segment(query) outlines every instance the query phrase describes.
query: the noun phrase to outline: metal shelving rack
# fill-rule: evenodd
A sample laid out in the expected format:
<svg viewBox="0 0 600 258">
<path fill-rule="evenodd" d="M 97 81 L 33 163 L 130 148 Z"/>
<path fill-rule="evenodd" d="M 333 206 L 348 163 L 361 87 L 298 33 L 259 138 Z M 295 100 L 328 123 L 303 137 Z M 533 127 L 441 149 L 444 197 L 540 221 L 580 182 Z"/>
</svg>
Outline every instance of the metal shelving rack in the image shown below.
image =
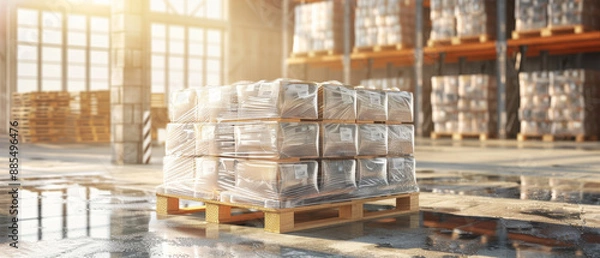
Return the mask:
<svg viewBox="0 0 600 258">
<path fill-rule="evenodd" d="M 510 78 L 514 79 L 515 73 L 511 73 L 510 65 L 518 61 L 523 62 L 526 57 L 571 54 L 591 52 L 600 52 L 600 31 L 586 32 L 575 34 L 555 35 L 544 37 L 537 37 L 518 39 L 507 39 L 510 32 L 508 22 L 515 22 L 506 18 L 514 12 L 514 0 L 496 0 L 497 22 L 496 40 L 480 43 L 468 43 L 456 45 L 424 47 L 423 23 L 424 7 L 429 7 L 429 0 L 416 0 L 415 11 L 416 25 L 415 44 L 413 48 L 377 52 L 351 53 L 350 39 L 349 34 L 351 27 L 350 20 L 352 0 L 344 0 L 344 23 L 345 37 L 344 52 L 338 55 L 296 58 L 283 57 L 283 65 L 302 64 L 306 66 L 323 66 L 339 68 L 343 69 L 344 82 L 349 83 L 352 69 L 359 66 L 380 67 L 387 65 L 412 66 L 414 70 L 415 124 L 417 134 L 423 136 L 429 133 L 423 127 L 426 118 L 424 114 L 424 81 L 431 78 L 424 78 L 423 65 L 437 64 L 440 68 L 449 63 L 458 63 L 461 67 L 465 62 L 478 61 L 496 61 L 495 74 L 497 79 L 498 131 L 498 138 L 516 135 L 514 124 L 508 129 L 507 121 L 516 121 L 519 102 L 513 100 L 516 91 L 518 98 L 518 85 L 511 85 Z M 290 53 L 287 38 L 287 25 L 284 21 L 289 21 L 290 0 L 284 0 L 283 16 L 284 38 L 284 53 Z M 296 4 L 322 1 L 324 0 L 292 0 Z M 288 75 L 285 69 L 284 77 Z"/>
</svg>

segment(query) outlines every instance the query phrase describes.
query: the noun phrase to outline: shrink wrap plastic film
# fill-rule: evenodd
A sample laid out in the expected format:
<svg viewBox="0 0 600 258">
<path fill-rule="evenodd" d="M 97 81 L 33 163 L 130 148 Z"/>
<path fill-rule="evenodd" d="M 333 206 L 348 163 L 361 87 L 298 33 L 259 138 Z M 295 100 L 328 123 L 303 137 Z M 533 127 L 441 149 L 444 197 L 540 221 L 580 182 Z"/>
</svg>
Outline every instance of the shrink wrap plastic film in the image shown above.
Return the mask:
<svg viewBox="0 0 600 258">
<path fill-rule="evenodd" d="M 580 25 L 589 30 L 595 30 L 600 28 L 600 20 L 596 19 L 600 12 L 600 2 L 595 0 L 517 0 L 515 9 L 516 31 L 523 31 L 539 29 L 547 27 L 554 27 Z"/>
<path fill-rule="evenodd" d="M 368 89 L 372 89 L 398 91 L 412 91 L 413 87 L 410 78 L 396 77 L 398 78 L 389 78 L 373 79 L 369 79 L 361 80 L 360 84 Z"/>
<path fill-rule="evenodd" d="M 368 121 L 405 122 L 413 119 L 412 93 L 355 88 L 334 81 L 315 83 L 283 79 L 273 81 L 241 82 L 226 86 L 213 86 L 173 91 L 170 105 L 172 121 L 167 127 L 166 155 L 164 159 L 164 184 L 157 188 L 158 193 L 180 195 L 225 202 L 249 204 L 272 208 L 285 208 L 418 191 L 414 173 L 414 126 L 404 124 L 368 123 Z"/>
<path fill-rule="evenodd" d="M 598 86 L 600 82 L 600 72 L 596 71 L 577 69 L 569 69 L 564 71 L 519 73 L 521 98 L 521 107 L 519 111 L 519 117 L 521 121 L 521 134 L 540 135 L 546 134 L 574 136 L 579 135 L 596 135 L 600 133 L 600 126 L 597 121 L 600 117 L 597 111 L 600 106 L 600 90 Z"/>
<path fill-rule="evenodd" d="M 313 51 L 319 51 L 328 50 L 340 52 L 343 50 L 343 25 L 344 19 L 343 14 L 344 12 L 342 0 L 327 0 L 314 3 L 300 4 L 295 6 L 294 11 L 294 28 L 292 53 L 303 53 Z"/>
<path fill-rule="evenodd" d="M 495 25 L 496 19 L 496 1 L 488 0 L 431 0 L 431 12 L 430 16 L 432 24 L 430 39 L 435 40 L 440 40 L 449 39 L 456 36 L 460 37 L 464 37 L 484 35 L 495 36 L 496 29 Z"/>
<path fill-rule="evenodd" d="M 523 31 L 539 29 L 546 27 L 547 23 L 548 15 L 546 10 L 548 5 L 549 0 L 516 0 L 515 9 L 516 31 Z"/>
</svg>

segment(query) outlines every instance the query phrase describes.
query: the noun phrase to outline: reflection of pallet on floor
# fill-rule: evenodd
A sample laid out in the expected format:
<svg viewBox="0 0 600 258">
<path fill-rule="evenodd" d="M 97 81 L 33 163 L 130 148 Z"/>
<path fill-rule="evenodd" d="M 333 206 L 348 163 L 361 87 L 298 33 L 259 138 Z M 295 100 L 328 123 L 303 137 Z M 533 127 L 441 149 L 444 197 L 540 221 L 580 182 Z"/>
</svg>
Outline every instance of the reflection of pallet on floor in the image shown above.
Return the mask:
<svg viewBox="0 0 600 258">
<path fill-rule="evenodd" d="M 531 140 L 540 140 L 546 142 L 552 142 L 560 140 L 580 142 L 591 141 L 598 141 L 598 136 L 581 134 L 579 135 L 564 135 L 542 134 L 525 134 L 519 133 L 517 136 L 517 140 L 521 142 Z"/>
<path fill-rule="evenodd" d="M 345 223 L 400 215 L 419 211 L 418 199 L 419 193 L 399 194 L 381 197 L 358 199 L 343 202 L 312 205 L 293 208 L 276 209 L 237 203 L 227 203 L 197 198 L 157 193 L 157 202 L 156 207 L 158 215 L 181 214 L 204 211 L 206 222 L 223 223 L 237 223 L 257 219 L 264 218 L 265 231 L 276 233 L 282 233 L 329 226 Z M 384 200 L 395 200 L 395 205 L 392 209 L 372 211 L 365 209 L 365 204 Z M 188 208 L 179 208 L 179 198 L 206 203 L 205 206 Z M 333 216 L 319 217 L 312 215 L 320 211 L 330 211 L 337 214 Z M 239 215 L 232 214 L 232 209 L 236 208 L 256 211 Z M 309 213 L 309 216 L 304 216 Z"/>
<path fill-rule="evenodd" d="M 451 133 L 437 132 L 433 132 L 429 135 L 431 139 L 452 138 L 454 140 L 461 140 L 469 138 L 477 138 L 481 141 L 484 141 L 490 139 L 493 135 L 489 133 Z"/>
</svg>

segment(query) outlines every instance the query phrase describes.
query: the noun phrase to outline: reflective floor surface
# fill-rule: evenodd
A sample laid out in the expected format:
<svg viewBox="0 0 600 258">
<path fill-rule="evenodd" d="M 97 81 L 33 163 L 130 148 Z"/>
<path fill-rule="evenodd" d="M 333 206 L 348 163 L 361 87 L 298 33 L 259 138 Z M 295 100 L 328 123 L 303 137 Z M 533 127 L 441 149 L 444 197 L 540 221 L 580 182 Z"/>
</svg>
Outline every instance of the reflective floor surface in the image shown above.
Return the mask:
<svg viewBox="0 0 600 258">
<path fill-rule="evenodd" d="M 154 187 L 161 182 L 161 148 L 155 145 L 154 162 L 147 166 L 115 166 L 110 163 L 110 147 L 106 145 L 82 146 L 23 145 L 22 178 L 19 194 L 19 249 L 10 248 L 10 217 L 6 208 L 0 210 L 0 257 L 461 257 L 466 256 L 489 257 L 600 257 L 600 148 L 588 143 L 584 149 L 573 146 L 551 148 L 543 145 L 519 146 L 498 141 L 495 146 L 480 146 L 476 143 L 463 144 L 423 141 L 417 146 L 418 176 L 421 189 L 421 211 L 410 215 L 285 234 L 264 233 L 261 220 L 248 221 L 242 225 L 222 225 L 203 222 L 203 213 L 156 217 Z M 0 206 L 8 207 L 12 201 L 9 194 L 0 194 Z M 11 190 L 7 185 L 6 177 L 2 177 L 0 191 L 7 193 Z"/>
</svg>

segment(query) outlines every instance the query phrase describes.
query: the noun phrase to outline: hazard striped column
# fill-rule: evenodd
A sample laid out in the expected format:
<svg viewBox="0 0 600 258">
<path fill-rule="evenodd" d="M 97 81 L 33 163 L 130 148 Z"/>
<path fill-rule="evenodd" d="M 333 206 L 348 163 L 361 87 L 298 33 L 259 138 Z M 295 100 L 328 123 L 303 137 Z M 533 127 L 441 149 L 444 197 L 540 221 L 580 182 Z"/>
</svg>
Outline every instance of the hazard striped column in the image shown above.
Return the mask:
<svg viewBox="0 0 600 258">
<path fill-rule="evenodd" d="M 151 132 L 151 112 L 148 110 L 143 113 L 143 162 L 144 164 L 148 164 L 150 162 L 152 149 L 151 148 L 152 139 Z"/>
</svg>

